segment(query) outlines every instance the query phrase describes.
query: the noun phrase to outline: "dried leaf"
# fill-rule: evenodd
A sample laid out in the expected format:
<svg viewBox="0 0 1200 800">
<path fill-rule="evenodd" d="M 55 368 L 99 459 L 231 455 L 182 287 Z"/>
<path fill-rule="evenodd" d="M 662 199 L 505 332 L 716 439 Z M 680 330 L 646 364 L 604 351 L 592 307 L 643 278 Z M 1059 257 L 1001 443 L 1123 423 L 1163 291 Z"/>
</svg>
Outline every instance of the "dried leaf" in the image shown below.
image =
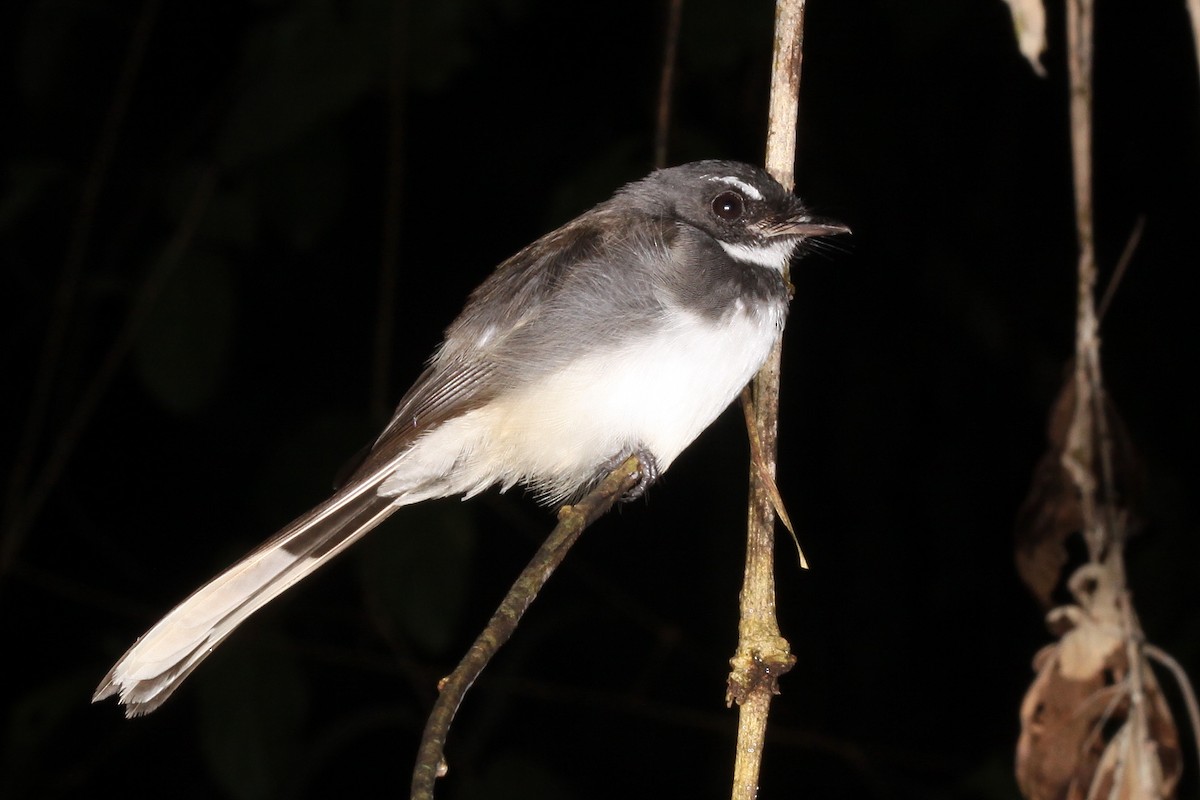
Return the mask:
<svg viewBox="0 0 1200 800">
<path fill-rule="evenodd" d="M 1035 469 L 1030 489 L 1018 512 L 1015 527 L 1015 560 L 1018 573 L 1035 598 L 1047 609 L 1055 605 L 1054 595 L 1060 584 L 1062 573 L 1069 560 L 1066 542 L 1071 535 L 1080 531 L 1083 525 L 1078 489 L 1063 465 L 1063 457 L 1075 412 L 1076 396 L 1073 368 L 1069 364 L 1064 383 L 1050 411 L 1047 428 L 1048 448 Z M 1120 497 L 1113 498 L 1115 505 L 1124 509 L 1136 508 L 1141 492 L 1140 467 L 1127 429 L 1112 403 L 1107 401 L 1105 418 L 1112 445 L 1115 480 Z M 1126 530 L 1134 530 L 1137 521 L 1132 512 L 1126 511 Z M 1101 474 L 1097 467 L 1093 474 Z"/>
<path fill-rule="evenodd" d="M 1041 649 L 1033 661 L 1037 675 L 1022 704 L 1016 768 L 1018 784 L 1028 800 L 1159 800 L 1173 796 L 1181 770 L 1181 757 L 1175 724 L 1146 658 L 1138 652 L 1136 671 L 1130 672 L 1128 637 L 1137 635 L 1122 628 L 1129 618 L 1121 613 L 1121 604 L 1128 600 L 1120 590 L 1120 575 L 1107 564 L 1086 564 L 1073 574 L 1068 585 L 1080 604 L 1056 608 L 1048 616 L 1049 626 L 1063 634 L 1060 642 Z"/>
<path fill-rule="evenodd" d="M 1144 700 L 1140 707 L 1143 718 L 1134 710 L 1109 742 L 1100 760 L 1089 796 L 1109 800 L 1160 800 L 1173 797 L 1183 770 L 1177 732 L 1172 717 L 1148 663 L 1144 659 L 1140 666 Z"/>
<path fill-rule="evenodd" d="M 1016 523 L 1016 564 L 1019 575 L 1044 609 L 1053 606 L 1053 596 L 1069 558 L 1064 542 L 1082 528 L 1082 517 L 1076 488 L 1063 467 L 1061 458 L 1075 404 L 1075 386 L 1070 372 L 1051 409 L 1047 433 L 1049 446 L 1036 467 L 1029 492 L 1018 512 Z"/>
<path fill-rule="evenodd" d="M 1103 743 L 1091 734 L 1117 696 L 1118 687 L 1106 684 L 1103 672 L 1085 679 L 1070 678 L 1061 669 L 1061 644 L 1054 644 L 1042 649 L 1035 658 L 1034 665 L 1038 673 L 1022 704 L 1020 715 L 1022 728 L 1017 747 L 1016 777 L 1022 793 L 1027 800 L 1059 800 L 1065 797 L 1082 799 L 1085 795 L 1068 793 L 1072 787 L 1089 785 L 1103 750 Z"/>
<path fill-rule="evenodd" d="M 1040 0 L 1006 0 L 1011 10 L 1019 50 L 1039 77 L 1046 77 L 1046 72 L 1040 60 L 1047 48 L 1046 33 L 1045 10 Z"/>
</svg>

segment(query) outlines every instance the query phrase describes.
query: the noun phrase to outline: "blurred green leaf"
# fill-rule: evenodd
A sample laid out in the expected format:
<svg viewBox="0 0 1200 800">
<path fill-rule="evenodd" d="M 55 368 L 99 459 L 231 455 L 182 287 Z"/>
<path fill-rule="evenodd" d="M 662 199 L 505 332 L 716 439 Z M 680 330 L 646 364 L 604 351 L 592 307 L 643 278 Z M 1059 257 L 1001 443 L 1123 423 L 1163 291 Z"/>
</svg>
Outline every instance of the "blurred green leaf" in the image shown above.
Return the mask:
<svg viewBox="0 0 1200 800">
<path fill-rule="evenodd" d="M 220 183 L 207 202 L 195 236 L 198 241 L 224 245 L 245 246 L 253 242 L 258 229 L 260 213 L 250 186 L 243 182 L 230 184 Z M 209 167 L 203 164 L 189 164 L 183 166 L 170 176 L 163 197 L 163 207 L 173 229 L 182 223 L 195 199 L 197 185 Z"/>
<path fill-rule="evenodd" d="M 470 560 L 476 545 L 477 532 L 470 510 L 457 499 L 425 503 L 403 510 L 392 530 L 384 530 L 364 541 L 358 558 L 365 590 L 371 607 L 426 652 L 441 653 L 448 647 L 461 621 L 468 597 L 470 582 Z"/>
<path fill-rule="evenodd" d="M 289 773 L 289 754 L 295 752 L 300 730 L 307 716 L 307 686 L 290 650 L 283 646 L 271 646 L 265 642 L 261 639 L 253 644 L 243 641 L 236 647 L 228 648 L 196 673 L 201 747 L 215 781 L 237 800 L 258 800 L 275 795 Z"/>
<path fill-rule="evenodd" d="M 229 267 L 223 259 L 212 254 L 188 252 L 174 271 L 149 315 L 135 349 L 135 363 L 138 375 L 149 392 L 168 409 L 179 414 L 192 413 L 203 407 L 216 394 L 226 369 L 234 318 L 234 293 Z"/>
<path fill-rule="evenodd" d="M 680 54 L 682 75 L 697 76 L 727 73 L 744 59 L 770 53 L 773 40 L 773 14 L 771 5 L 751 6 L 735 3 L 702 3 L 688 7 L 683 17 Z"/>
<path fill-rule="evenodd" d="M 268 223 L 296 248 L 302 250 L 312 247 L 335 222 L 346 201 L 347 165 L 345 146 L 330 126 L 324 126 L 304 137 L 277 158 L 268 158 L 256 172 L 257 194 L 262 212 Z"/>
<path fill-rule="evenodd" d="M 380 77 L 386 56 L 389 4 L 375 0 L 361 0 L 345 3 L 328 0 L 306 0 L 288 6 L 246 37 L 240 70 L 242 91 L 235 101 L 218 140 L 217 151 L 220 163 L 231 167 L 285 147 L 322 123 L 354 105 Z"/>
</svg>

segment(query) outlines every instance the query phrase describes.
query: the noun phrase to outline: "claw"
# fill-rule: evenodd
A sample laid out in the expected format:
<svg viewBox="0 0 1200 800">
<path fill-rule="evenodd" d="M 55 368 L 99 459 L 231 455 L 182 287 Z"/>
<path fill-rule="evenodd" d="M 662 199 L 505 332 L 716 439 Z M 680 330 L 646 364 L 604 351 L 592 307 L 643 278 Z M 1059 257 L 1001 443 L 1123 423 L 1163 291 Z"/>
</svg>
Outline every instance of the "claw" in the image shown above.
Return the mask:
<svg viewBox="0 0 1200 800">
<path fill-rule="evenodd" d="M 620 502 L 628 502 L 641 498 L 652 484 L 656 482 L 660 474 L 657 459 L 645 446 L 640 446 L 615 458 L 606 467 L 611 470 L 621 463 L 631 455 L 638 457 L 640 474 L 638 482 L 620 498 Z"/>
</svg>

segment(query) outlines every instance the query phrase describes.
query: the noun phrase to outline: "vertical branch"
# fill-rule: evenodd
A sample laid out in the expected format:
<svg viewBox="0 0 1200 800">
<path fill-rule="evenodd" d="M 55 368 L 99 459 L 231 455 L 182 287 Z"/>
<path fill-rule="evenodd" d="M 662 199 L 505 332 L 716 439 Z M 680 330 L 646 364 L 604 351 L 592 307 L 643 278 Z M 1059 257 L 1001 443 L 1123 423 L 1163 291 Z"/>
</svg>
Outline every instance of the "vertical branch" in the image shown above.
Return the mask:
<svg viewBox="0 0 1200 800">
<path fill-rule="evenodd" d="M 436 780 L 447 773 L 448 767 L 444 757 L 444 748 L 454 717 L 467 692 L 492 658 L 512 635 L 524 614 L 585 529 L 608 510 L 643 478 L 642 465 L 637 456 L 631 456 L 611 471 L 605 479 L 577 503 L 559 508 L 557 524 L 513 585 L 488 623 L 454 671 L 439 682 L 439 694 L 424 729 L 413 774 L 410 800 L 433 800 Z"/>
<path fill-rule="evenodd" d="M 739 643 L 732 661 L 726 702 L 739 704 L 739 727 L 732 796 L 735 800 L 749 800 L 756 796 L 770 702 L 778 690 L 778 677 L 788 671 L 795 662 L 787 641 L 781 636 L 776 618 L 773 567 L 773 548 L 775 516 L 769 487 L 756 469 L 751 468 L 746 567 L 740 605 Z M 765 166 L 789 191 L 793 186 L 802 48 L 804 0 L 778 0 Z M 768 478 L 773 479 L 776 469 L 781 343 L 777 340 L 767 361 L 752 384 L 754 410 L 752 436 L 759 440 Z"/>
<path fill-rule="evenodd" d="M 1052 610 L 1049 620 L 1068 624 L 1060 642 L 1044 649 L 1035 662 L 1038 674 L 1021 707 L 1022 733 L 1018 742 L 1017 777 L 1024 796 L 1034 798 L 1076 796 L 1140 799 L 1173 797 L 1181 769 L 1177 732 L 1146 657 L 1145 641 L 1128 588 L 1123 549 L 1129 512 L 1117 491 L 1110 414 L 1102 376 L 1095 292 L 1097 277 L 1092 196 L 1093 0 L 1066 0 L 1072 153 L 1078 247 L 1075 356 L 1070 395 L 1073 405 L 1060 461 L 1078 503 L 1078 523 L 1090 558 L 1066 582 L 1077 604 Z M 1113 695 L 1106 709 L 1094 703 L 1103 691 Z"/>
<path fill-rule="evenodd" d="M 1093 434 L 1097 419 L 1103 417 L 1103 408 L 1097 409 L 1094 391 L 1100 384 L 1097 329 L 1094 298 L 1096 271 L 1092 200 L 1091 127 L 1092 90 L 1092 46 L 1093 12 L 1091 0 L 1067 0 L 1068 65 L 1069 69 L 1071 138 L 1078 247 L 1078 255 L 1075 360 L 1076 405 L 1064 455 L 1064 465 L 1079 490 L 1084 536 L 1091 560 L 1099 561 L 1105 549 L 1104 532 L 1098 523 L 1097 504 L 1097 481 L 1093 468 L 1096 456 Z"/>
<path fill-rule="evenodd" d="M 795 163 L 803 41 L 804 0 L 777 0 L 775 38 L 768 117 L 768 127 L 765 160 L 766 169 L 787 189 L 791 190 L 795 184 L 794 167 Z"/>
</svg>

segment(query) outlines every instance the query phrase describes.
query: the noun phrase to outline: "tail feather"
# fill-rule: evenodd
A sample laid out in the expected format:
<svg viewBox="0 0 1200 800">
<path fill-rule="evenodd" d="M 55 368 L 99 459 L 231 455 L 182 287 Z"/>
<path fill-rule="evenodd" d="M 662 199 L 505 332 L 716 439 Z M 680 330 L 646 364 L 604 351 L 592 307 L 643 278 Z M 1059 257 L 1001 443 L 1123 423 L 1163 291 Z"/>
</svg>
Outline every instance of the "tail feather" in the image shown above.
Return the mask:
<svg viewBox="0 0 1200 800">
<path fill-rule="evenodd" d="M 281 593 L 317 569 L 385 519 L 401 505 L 408 504 L 402 499 L 377 495 L 378 480 L 367 480 L 347 488 L 285 528 L 269 541 L 185 599 L 137 641 L 106 675 L 93 696 L 93 703 L 116 694 L 130 717 L 148 713 L 165 701 L 179 685 L 238 625 Z"/>
</svg>

